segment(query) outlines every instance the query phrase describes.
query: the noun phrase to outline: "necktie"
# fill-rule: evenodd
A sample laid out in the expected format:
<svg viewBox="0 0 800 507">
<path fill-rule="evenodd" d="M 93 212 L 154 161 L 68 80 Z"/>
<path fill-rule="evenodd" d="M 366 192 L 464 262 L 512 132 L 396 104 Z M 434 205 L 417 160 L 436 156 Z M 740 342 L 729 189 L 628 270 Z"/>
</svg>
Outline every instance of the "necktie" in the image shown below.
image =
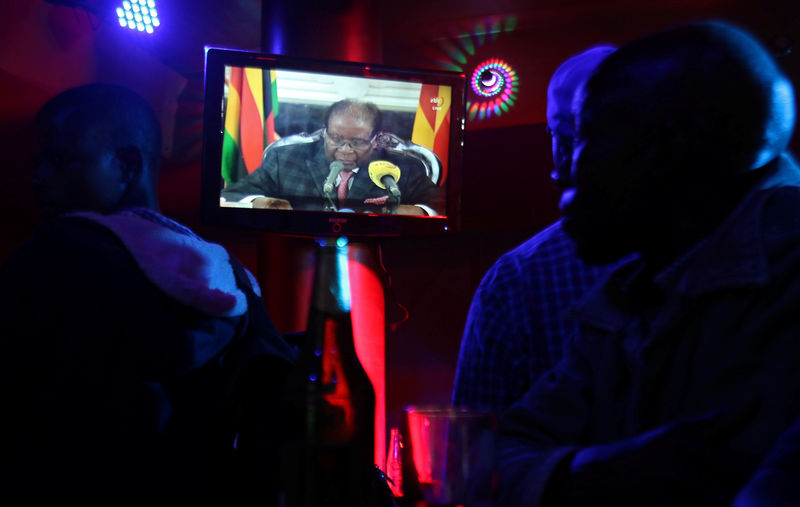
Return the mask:
<svg viewBox="0 0 800 507">
<path fill-rule="evenodd" d="M 348 189 L 348 182 L 353 173 L 350 171 L 341 171 L 340 176 L 341 180 L 337 188 L 337 193 L 340 206 L 344 206 L 347 197 Z"/>
</svg>

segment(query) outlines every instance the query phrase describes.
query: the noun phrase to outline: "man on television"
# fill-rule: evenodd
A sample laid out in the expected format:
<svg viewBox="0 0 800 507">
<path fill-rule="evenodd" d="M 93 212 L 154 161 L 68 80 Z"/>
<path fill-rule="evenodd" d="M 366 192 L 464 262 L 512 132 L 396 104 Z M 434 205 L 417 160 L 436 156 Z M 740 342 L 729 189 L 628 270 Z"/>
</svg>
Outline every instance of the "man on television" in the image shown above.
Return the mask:
<svg viewBox="0 0 800 507">
<path fill-rule="evenodd" d="M 418 159 L 399 153 L 391 153 L 376 146 L 376 137 L 380 128 L 380 112 L 374 104 L 342 99 L 330 106 L 325 115 L 325 125 L 320 137 L 302 136 L 300 142 L 269 147 L 266 151 L 261 167 L 243 179 L 224 188 L 221 193 L 221 203 L 251 203 L 254 208 L 290 210 L 294 209 L 391 213 L 403 215 L 444 215 L 444 190 L 430 179 L 423 164 Z"/>
</svg>

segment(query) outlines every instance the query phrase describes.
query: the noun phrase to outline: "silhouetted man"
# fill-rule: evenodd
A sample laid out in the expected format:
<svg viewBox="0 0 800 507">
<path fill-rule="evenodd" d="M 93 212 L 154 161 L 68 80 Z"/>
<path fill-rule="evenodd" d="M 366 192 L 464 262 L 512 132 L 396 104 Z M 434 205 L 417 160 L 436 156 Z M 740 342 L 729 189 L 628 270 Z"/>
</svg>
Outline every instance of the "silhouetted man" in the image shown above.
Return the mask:
<svg viewBox="0 0 800 507">
<path fill-rule="evenodd" d="M 605 270 L 597 266 L 586 265 L 578 259 L 572 242 L 567 236 L 559 220 L 498 259 L 485 275 L 473 298 L 464 331 L 453 392 L 453 404 L 500 412 L 519 399 L 540 376 L 554 366 L 561 359 L 564 340 L 575 332 L 574 324 L 563 319 L 563 312 L 591 286 Z M 581 52 L 562 63 L 554 73 L 548 86 L 547 117 L 548 130 L 552 136 L 552 153 L 554 165 L 551 177 L 560 188 L 570 187 L 573 137 L 574 133 L 572 103 L 575 92 L 602 60 L 615 49 L 608 46 L 597 46 Z"/>
<path fill-rule="evenodd" d="M 156 212 L 156 184 L 161 142 L 159 125 L 150 106 L 133 91 L 118 85 L 96 84 L 71 89 L 50 100 L 35 117 L 39 160 L 34 178 L 38 209 L 47 222 L 0 268 L 0 334 L 4 361 L 0 386 L 4 403 L 4 494 L 22 494 L 31 503 L 54 500 L 106 505 L 130 502 L 216 504 L 243 489 L 231 487 L 227 473 L 248 475 L 240 457 L 254 448 L 254 434 L 239 415 L 250 408 L 245 379 L 259 371 L 265 400 L 287 370 L 292 353 L 267 318 L 255 279 L 220 246 L 204 241 L 188 229 Z M 268 474 L 259 486 L 269 490 Z M 267 371 L 255 369 L 256 363 L 268 366 Z"/>
<path fill-rule="evenodd" d="M 792 86 L 763 47 L 744 32 L 720 23 L 704 23 L 666 31 L 630 43 L 606 58 L 576 98 L 577 128 L 572 168 L 574 185 L 561 196 L 565 228 L 574 240 L 581 259 L 604 264 L 636 250 L 642 258 L 626 263 L 571 311 L 581 330 L 556 369 L 538 382 L 503 418 L 500 457 L 501 505 L 728 505 L 778 436 L 798 414 L 800 386 L 800 324 L 795 317 L 800 298 L 800 172 L 786 150 L 795 116 Z"/>
</svg>

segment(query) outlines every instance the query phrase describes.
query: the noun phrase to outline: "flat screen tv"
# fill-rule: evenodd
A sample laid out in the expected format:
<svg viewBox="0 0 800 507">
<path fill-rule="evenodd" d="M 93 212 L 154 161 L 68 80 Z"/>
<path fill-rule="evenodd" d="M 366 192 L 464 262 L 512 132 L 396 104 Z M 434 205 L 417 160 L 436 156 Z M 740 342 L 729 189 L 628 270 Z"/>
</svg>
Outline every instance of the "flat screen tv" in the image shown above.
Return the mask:
<svg viewBox="0 0 800 507">
<path fill-rule="evenodd" d="M 465 112 L 465 76 L 459 73 L 327 60 L 304 59 L 221 48 L 206 48 L 202 172 L 202 211 L 205 224 L 249 228 L 281 234 L 310 237 L 337 235 L 359 237 L 445 234 L 458 230 Z"/>
</svg>

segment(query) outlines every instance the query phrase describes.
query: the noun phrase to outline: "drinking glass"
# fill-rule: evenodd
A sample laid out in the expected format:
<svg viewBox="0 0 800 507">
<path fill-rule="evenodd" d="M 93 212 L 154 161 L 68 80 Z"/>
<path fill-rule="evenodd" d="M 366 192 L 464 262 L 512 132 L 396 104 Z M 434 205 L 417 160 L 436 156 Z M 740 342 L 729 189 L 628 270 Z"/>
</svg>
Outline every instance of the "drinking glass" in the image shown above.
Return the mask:
<svg viewBox="0 0 800 507">
<path fill-rule="evenodd" d="M 492 414 L 461 407 L 424 405 L 405 407 L 404 427 L 405 457 L 403 461 L 403 485 L 406 495 L 411 499 L 421 500 L 428 506 L 492 507 L 493 487 L 495 483 L 494 434 L 496 420 Z"/>
</svg>

